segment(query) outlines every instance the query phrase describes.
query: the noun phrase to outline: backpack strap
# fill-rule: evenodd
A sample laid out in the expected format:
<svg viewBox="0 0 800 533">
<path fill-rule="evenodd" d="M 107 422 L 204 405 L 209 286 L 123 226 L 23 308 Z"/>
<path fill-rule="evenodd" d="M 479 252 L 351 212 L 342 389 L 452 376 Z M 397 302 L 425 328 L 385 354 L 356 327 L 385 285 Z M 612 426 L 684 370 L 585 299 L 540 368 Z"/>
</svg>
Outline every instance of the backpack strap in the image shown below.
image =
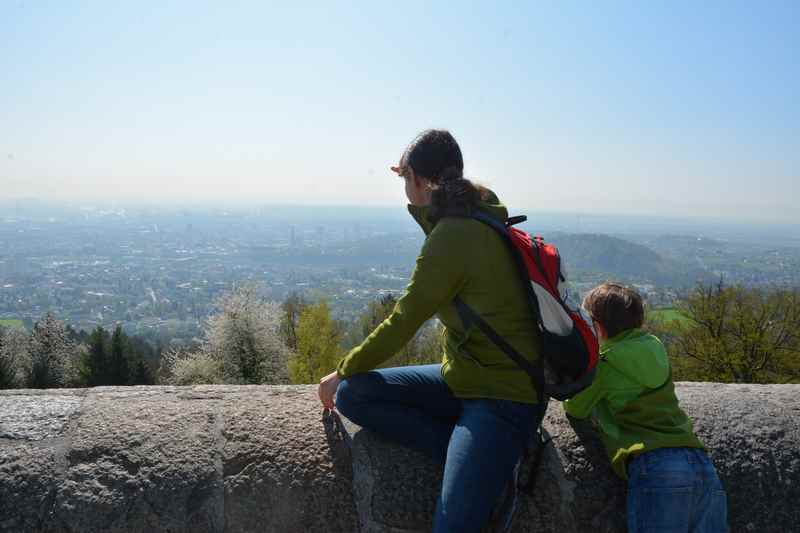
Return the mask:
<svg viewBox="0 0 800 533">
<path fill-rule="evenodd" d="M 453 301 L 454 304 L 465 328 L 474 325 L 523 370 L 528 374 L 536 391 L 538 403 L 544 406 L 544 396 L 545 382 L 543 365 L 538 363 L 544 356 L 540 356 L 536 364 L 529 361 L 524 357 L 509 343 L 501 336 L 478 314 L 470 307 L 457 295 Z"/>
<path fill-rule="evenodd" d="M 547 409 L 548 404 L 544 404 L 541 409 L 534 431 L 532 446 L 526 446 L 524 450 L 524 458 L 527 459 L 531 458 L 530 463 L 527 480 L 523 481 L 519 480 L 519 489 L 529 495 L 533 495 L 533 490 L 535 486 L 546 446 L 553 441 L 553 436 L 544 437 L 543 424 Z"/>
<path fill-rule="evenodd" d="M 471 218 L 482 222 L 490 227 L 500 236 L 509 252 L 516 267 L 517 273 L 523 290 L 527 296 L 527 300 L 531 313 L 535 320 L 540 331 L 544 331 L 544 328 L 539 307 L 538 300 L 531 286 L 531 282 L 526 265 L 519 251 L 512 241 L 507 229 L 510 223 L 503 224 L 490 216 L 483 212 L 477 211 L 472 214 Z"/>
</svg>

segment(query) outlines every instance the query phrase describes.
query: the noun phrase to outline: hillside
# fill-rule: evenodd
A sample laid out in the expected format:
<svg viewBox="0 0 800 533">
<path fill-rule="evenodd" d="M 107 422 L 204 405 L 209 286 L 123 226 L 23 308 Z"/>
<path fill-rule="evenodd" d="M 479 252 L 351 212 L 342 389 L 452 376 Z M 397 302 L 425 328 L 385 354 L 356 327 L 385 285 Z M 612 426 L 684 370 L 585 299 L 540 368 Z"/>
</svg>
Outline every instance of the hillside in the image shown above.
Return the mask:
<svg viewBox="0 0 800 533">
<path fill-rule="evenodd" d="M 611 277 L 625 281 L 649 282 L 661 285 L 676 287 L 686 287 L 694 285 L 698 279 L 708 279 L 708 273 L 698 268 L 689 266 L 659 254 L 648 247 L 615 237 L 599 234 L 578 234 L 554 233 L 545 237 L 559 248 L 568 272 L 572 278 L 591 276 Z"/>
<path fill-rule="evenodd" d="M 650 282 L 661 286 L 678 287 L 691 287 L 699 280 L 709 280 L 710 274 L 698 266 L 682 263 L 673 258 L 659 253 L 647 246 L 604 234 L 553 233 L 545 236 L 548 241 L 558 246 L 571 279 L 604 277 L 633 282 Z M 348 246 L 333 247 L 323 252 L 307 250 L 302 259 L 310 263 L 320 261 L 339 263 L 368 263 L 411 267 L 422 243 L 422 236 L 415 234 L 393 234 L 357 241 Z"/>
</svg>

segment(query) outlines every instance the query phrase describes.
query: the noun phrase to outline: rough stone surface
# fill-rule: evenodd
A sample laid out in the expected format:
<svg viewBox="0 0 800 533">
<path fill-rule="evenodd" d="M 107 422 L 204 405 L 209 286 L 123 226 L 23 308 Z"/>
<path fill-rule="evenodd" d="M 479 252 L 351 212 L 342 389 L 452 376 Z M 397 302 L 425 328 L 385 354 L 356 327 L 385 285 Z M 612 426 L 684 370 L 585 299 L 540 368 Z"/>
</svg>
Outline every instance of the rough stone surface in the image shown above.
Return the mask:
<svg viewBox="0 0 800 533">
<path fill-rule="evenodd" d="M 0 532 L 155 531 L 190 532 L 428 532 L 442 470 L 415 452 L 393 445 L 335 415 L 323 415 L 313 386 L 200 386 L 196 387 L 108 387 L 79 390 L 0 390 Z M 800 510 L 800 385 L 728 385 L 686 382 L 677 386 L 682 403 L 695 421 L 696 430 L 707 445 L 728 491 L 731 532 L 784 532 L 797 530 Z M 571 424 L 557 403 L 551 403 L 543 426 L 550 437 L 530 496 L 522 497 L 513 532 L 625 532 L 624 484 L 613 476 L 599 441 L 588 423 Z M 529 463 L 523 469 L 524 479 L 533 474 Z"/>
<path fill-rule="evenodd" d="M 287 532 L 358 531 L 357 517 L 352 496 L 352 468 L 348 449 L 323 415 L 313 387 L 200 386 L 196 387 L 105 387 L 79 391 L 0 390 L 0 532 L 231 532 L 246 531 Z"/>
<path fill-rule="evenodd" d="M 352 468 L 349 453 L 340 434 L 332 430 L 332 420 L 324 416 L 314 387 L 240 387 L 236 393 L 227 393 L 222 405 L 225 422 L 223 434 L 223 456 L 225 479 L 225 531 L 237 532 L 256 531 L 304 532 L 309 531 L 357 531 L 358 527 L 352 493 Z"/>
<path fill-rule="evenodd" d="M 729 520 L 732 532 L 799 532 L 800 513 L 800 463 L 800 385 L 731 385 L 707 383 L 679 383 L 677 391 L 683 406 L 694 420 L 697 433 L 706 445 L 728 492 Z M 604 533 L 626 532 L 625 485 L 612 472 L 601 443 L 589 422 L 568 420 L 558 402 L 551 402 L 543 426 L 550 441 L 547 445 L 530 494 L 523 498 L 514 521 L 513 532 Z M 442 471 L 422 456 L 392 444 L 345 421 L 341 425 L 352 443 L 355 497 L 363 532 L 421 532 L 430 530 L 430 516 L 435 504 Z M 523 468 L 523 480 L 531 479 L 532 465 L 530 460 Z"/>
<path fill-rule="evenodd" d="M 69 418 L 79 407 L 86 392 L 85 390 L 43 390 L 41 391 L 25 391 L 29 394 L 9 394 L 0 396 L 0 438 L 27 440 L 33 441 L 56 437 L 62 434 L 64 426 Z"/>
</svg>

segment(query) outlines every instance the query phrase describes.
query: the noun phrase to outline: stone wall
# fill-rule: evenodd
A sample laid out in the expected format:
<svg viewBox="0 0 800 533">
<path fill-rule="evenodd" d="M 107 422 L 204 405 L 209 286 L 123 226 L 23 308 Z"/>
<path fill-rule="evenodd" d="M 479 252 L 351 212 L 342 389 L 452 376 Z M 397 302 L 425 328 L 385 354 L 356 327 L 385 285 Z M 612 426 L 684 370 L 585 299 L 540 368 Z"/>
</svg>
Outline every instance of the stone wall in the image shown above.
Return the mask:
<svg viewBox="0 0 800 533">
<path fill-rule="evenodd" d="M 200 386 L 196 387 L 107 387 L 75 390 L 0 390 L 0 532 L 46 531 L 51 532 L 137 531 L 158 532 L 412 532 L 429 530 L 441 470 L 416 453 L 388 443 L 334 415 L 323 414 L 313 386 Z M 731 531 L 797 532 L 800 512 L 800 385 L 735 385 L 684 383 L 677 385 L 681 401 L 695 421 L 696 431 L 707 444 L 728 491 Z M 547 447 L 531 494 L 524 497 L 513 527 L 516 532 L 624 532 L 624 486 L 611 473 L 599 442 L 587 425 L 572 427 L 556 402 L 551 404 L 544 427 L 553 439 Z"/>
</svg>

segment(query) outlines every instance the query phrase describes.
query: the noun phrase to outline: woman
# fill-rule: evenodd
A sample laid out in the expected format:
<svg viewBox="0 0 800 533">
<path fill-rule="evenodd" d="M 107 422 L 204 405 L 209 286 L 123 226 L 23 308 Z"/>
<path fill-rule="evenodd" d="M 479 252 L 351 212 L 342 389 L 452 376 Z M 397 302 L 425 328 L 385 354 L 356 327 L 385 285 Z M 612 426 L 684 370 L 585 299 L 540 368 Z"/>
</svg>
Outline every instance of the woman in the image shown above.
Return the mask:
<svg viewBox="0 0 800 533">
<path fill-rule="evenodd" d="M 394 172 L 404 179 L 409 211 L 426 235 L 411 281 L 389 317 L 339 363 L 337 369 L 319 382 L 319 397 L 326 409 L 334 408 L 359 425 L 399 443 L 418 449 L 444 465 L 443 484 L 434 515 L 433 532 L 477 532 L 488 522 L 490 513 L 507 483 L 514 480 L 517 464 L 541 414 L 529 376 L 477 329 L 465 329 L 451 301 L 458 295 L 521 353 L 534 360 L 539 354 L 539 339 L 513 263 L 505 244 L 492 228 L 467 216 L 476 209 L 504 222 L 508 212 L 491 191 L 477 186 L 463 177 L 463 158 L 458 144 L 447 130 L 426 130 L 410 143 Z M 445 327 L 443 364 L 374 370 L 412 338 L 419 327 L 436 313 Z M 509 521 L 513 505 L 504 514 Z"/>
</svg>

